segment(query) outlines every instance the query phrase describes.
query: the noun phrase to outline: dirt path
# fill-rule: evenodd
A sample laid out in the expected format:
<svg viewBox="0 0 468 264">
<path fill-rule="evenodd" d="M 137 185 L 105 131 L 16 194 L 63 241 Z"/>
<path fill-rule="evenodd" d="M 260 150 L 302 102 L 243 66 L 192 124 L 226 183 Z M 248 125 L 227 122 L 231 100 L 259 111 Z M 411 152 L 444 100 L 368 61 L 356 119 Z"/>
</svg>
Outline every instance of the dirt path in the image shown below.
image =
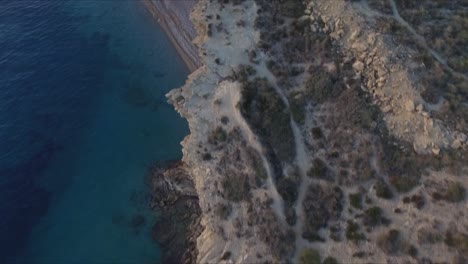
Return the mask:
<svg viewBox="0 0 468 264">
<path fill-rule="evenodd" d="M 226 83 L 221 85 L 222 89 L 222 93 L 221 97 L 225 107 L 224 112 L 230 114 L 229 118 L 234 121 L 241 130 L 244 138 L 246 139 L 249 146 L 255 149 L 261 158 L 264 167 L 267 173 L 267 191 L 273 200 L 272 208 L 280 220 L 282 225 L 287 226 L 284 213 L 284 204 L 279 194 L 273 181 L 273 176 L 272 169 L 264 153 L 263 148 L 259 142 L 258 138 L 252 131 L 240 112 L 237 106 L 241 98 L 240 87 L 233 83 Z"/>
<path fill-rule="evenodd" d="M 294 207 L 297 218 L 296 224 L 293 228 L 296 236 L 296 248 L 295 259 L 297 259 L 298 254 L 305 244 L 309 243 L 302 238 L 303 219 L 304 218 L 302 206 L 305 195 L 310 182 L 307 173 L 309 161 L 302 133 L 298 125 L 290 112 L 290 125 L 293 133 L 296 153 L 295 159 L 295 164 L 299 170 L 300 180 L 299 184 L 298 197 Z M 258 77 L 266 77 L 272 85 L 277 94 L 285 104 L 289 111 L 290 104 L 285 94 L 279 87 L 275 76 L 270 72 L 266 66 L 265 61 L 266 56 L 261 53 L 261 63 L 256 68 Z"/>
<path fill-rule="evenodd" d="M 391 18 L 395 20 L 402 26 L 408 30 L 417 43 L 429 53 L 436 60 L 449 72 L 453 75 L 463 79 L 468 80 L 468 76 L 465 74 L 456 71 L 451 67 L 447 64 L 447 60 L 442 57 L 438 52 L 430 48 L 425 38 L 416 32 L 416 30 L 405 20 L 401 16 L 398 10 L 398 8 L 394 0 L 388 0 L 391 6 L 393 15 L 384 14 L 376 10 L 371 9 L 368 4 L 367 0 L 365 2 L 364 8 L 360 8 L 361 12 L 365 15 L 371 17 L 382 17 Z"/>
</svg>

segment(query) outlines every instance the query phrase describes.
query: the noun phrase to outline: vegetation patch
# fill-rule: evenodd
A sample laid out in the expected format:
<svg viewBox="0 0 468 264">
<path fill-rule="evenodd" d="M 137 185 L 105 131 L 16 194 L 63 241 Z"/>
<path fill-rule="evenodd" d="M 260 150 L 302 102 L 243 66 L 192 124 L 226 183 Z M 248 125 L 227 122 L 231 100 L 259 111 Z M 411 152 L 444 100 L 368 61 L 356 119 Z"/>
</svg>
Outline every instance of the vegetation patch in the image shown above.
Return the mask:
<svg viewBox="0 0 468 264">
<path fill-rule="evenodd" d="M 395 187 L 398 192 L 403 193 L 408 192 L 418 185 L 419 183 L 419 175 L 415 177 L 413 177 L 407 174 L 402 174 L 404 175 L 394 175 L 390 177 L 390 181 L 393 186 Z"/>
<path fill-rule="evenodd" d="M 218 126 L 215 130 L 212 131 L 208 138 L 208 142 L 211 144 L 216 145 L 219 143 L 225 142 L 227 139 L 227 133 L 222 127 Z"/>
<path fill-rule="evenodd" d="M 433 194 L 433 198 L 437 200 L 442 200 L 440 199 L 450 202 L 455 203 L 463 201 L 465 198 L 466 191 L 464 187 L 458 182 L 450 182 L 444 194 L 435 193 Z"/>
<path fill-rule="evenodd" d="M 383 217 L 383 210 L 379 207 L 375 206 L 370 208 L 365 211 L 363 221 L 364 225 L 371 227 L 374 227 L 383 224 L 388 224 L 389 220 Z"/>
<path fill-rule="evenodd" d="M 401 247 L 401 240 L 400 233 L 398 230 L 392 229 L 380 235 L 377 240 L 377 245 L 387 254 L 393 255 L 399 252 Z"/>
<path fill-rule="evenodd" d="M 377 197 L 385 199 L 391 199 L 393 198 L 393 194 L 389 187 L 384 181 L 380 180 L 376 183 L 375 188 Z"/>
<path fill-rule="evenodd" d="M 250 193 L 250 187 L 247 175 L 241 173 L 239 174 L 229 174 L 223 179 L 222 184 L 226 198 L 232 201 L 238 202 L 242 200 L 248 200 Z"/>
<path fill-rule="evenodd" d="M 301 94 L 297 94 L 295 95 L 290 97 L 289 101 L 290 105 L 290 110 L 292 115 L 294 119 L 297 123 L 302 125 L 304 124 L 306 115 L 305 110 L 306 102 L 304 98 Z"/>
<path fill-rule="evenodd" d="M 357 241 L 364 240 L 365 238 L 364 234 L 360 232 L 360 228 L 358 224 L 356 222 L 349 220 L 348 219 L 346 230 L 346 237 L 347 239 L 355 242 Z"/>
<path fill-rule="evenodd" d="M 452 232 L 448 231 L 445 238 L 445 242 L 448 246 L 456 249 L 462 254 L 466 256 L 468 256 L 468 235 L 463 233 L 457 232 Z"/>
<path fill-rule="evenodd" d="M 321 263 L 324 264 L 338 264 L 338 262 L 334 257 L 330 257 L 330 256 L 326 258 L 325 258 L 323 262 Z"/>
<path fill-rule="evenodd" d="M 351 206 L 357 209 L 362 209 L 362 194 L 358 192 L 358 193 L 349 194 L 349 198 L 350 204 Z"/>
<path fill-rule="evenodd" d="M 332 180 L 331 177 L 331 172 L 326 164 L 322 159 L 318 158 L 314 158 L 313 163 L 312 161 L 312 166 L 307 173 L 308 177 L 318 178 L 328 180 Z"/>
<path fill-rule="evenodd" d="M 311 184 L 303 201 L 303 211 L 305 212 L 304 227 L 302 237 L 311 241 L 322 241 L 323 239 L 318 234 L 319 230 L 328 226 L 329 221 L 335 220 L 339 218 L 343 209 L 342 205 L 344 197 L 342 190 L 338 187 L 326 186 L 322 186 L 319 184 Z"/>
<path fill-rule="evenodd" d="M 300 254 L 298 262 L 300 264 L 321 264 L 321 260 L 320 255 L 318 251 L 314 249 L 304 249 Z"/>
<path fill-rule="evenodd" d="M 255 78 L 255 79 L 244 84 L 242 90 L 242 100 L 240 104 L 242 114 L 257 134 L 259 134 L 266 144 L 272 147 L 275 154 L 282 162 L 291 162 L 295 154 L 294 136 L 290 124 L 290 115 L 284 103 L 274 90 L 266 79 Z"/>
<path fill-rule="evenodd" d="M 314 101 L 315 103 L 320 104 L 326 101 L 332 97 L 336 97 L 341 91 L 338 85 L 336 85 L 334 78 L 330 74 L 320 67 L 319 67 L 309 69 L 310 76 L 305 82 L 305 86 L 306 96 Z"/>
</svg>

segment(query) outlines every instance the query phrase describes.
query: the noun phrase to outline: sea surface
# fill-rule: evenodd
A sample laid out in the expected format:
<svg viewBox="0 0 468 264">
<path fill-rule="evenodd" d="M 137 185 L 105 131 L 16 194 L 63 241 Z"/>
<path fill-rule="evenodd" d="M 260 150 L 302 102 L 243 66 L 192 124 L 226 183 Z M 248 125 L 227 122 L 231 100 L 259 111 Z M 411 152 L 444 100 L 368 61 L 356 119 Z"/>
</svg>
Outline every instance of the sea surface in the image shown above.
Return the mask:
<svg viewBox="0 0 468 264">
<path fill-rule="evenodd" d="M 151 226 L 157 214 L 148 209 L 148 189 L 145 183 L 148 167 L 158 161 L 180 159 L 181 147 L 179 143 L 188 132 L 187 124 L 166 102 L 165 93 L 183 84 L 188 72 L 169 41 L 139 0 L 1 0 L 0 5 L 0 263 L 130 263 L 158 263 L 160 251 L 151 238 Z"/>
</svg>

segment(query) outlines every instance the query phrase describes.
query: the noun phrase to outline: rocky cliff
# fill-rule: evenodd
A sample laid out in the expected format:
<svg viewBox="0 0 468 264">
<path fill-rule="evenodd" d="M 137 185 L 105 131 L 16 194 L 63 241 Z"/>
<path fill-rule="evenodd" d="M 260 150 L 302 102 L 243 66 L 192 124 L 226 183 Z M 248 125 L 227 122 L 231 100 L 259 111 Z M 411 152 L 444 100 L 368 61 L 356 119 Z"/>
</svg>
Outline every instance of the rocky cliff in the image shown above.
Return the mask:
<svg viewBox="0 0 468 264">
<path fill-rule="evenodd" d="M 178 112 L 189 121 L 190 134 L 183 141 L 183 163 L 194 183 L 201 212 L 200 224 L 204 227 L 197 240 L 197 263 L 246 263 L 269 262 L 335 263 L 366 262 L 388 263 L 446 261 L 463 262 L 467 256 L 468 222 L 465 190 L 468 186 L 467 171 L 467 149 L 466 72 L 462 62 L 452 59 L 453 54 L 445 50 L 440 50 L 426 39 L 425 25 L 430 25 L 431 16 L 404 2 L 391 0 L 353 1 L 232 0 L 228 1 L 200 0 L 192 12 L 192 20 L 197 32 L 196 42 L 203 65 L 190 75 L 185 86 L 170 92 L 167 96 Z M 455 1 L 446 7 L 443 1 L 437 5 L 425 1 L 424 8 L 450 26 L 454 15 L 462 20 L 467 11 L 462 1 Z M 453 42 L 454 47 L 468 41 L 464 36 Z M 409 19 L 420 26 L 416 29 L 409 24 Z"/>
</svg>

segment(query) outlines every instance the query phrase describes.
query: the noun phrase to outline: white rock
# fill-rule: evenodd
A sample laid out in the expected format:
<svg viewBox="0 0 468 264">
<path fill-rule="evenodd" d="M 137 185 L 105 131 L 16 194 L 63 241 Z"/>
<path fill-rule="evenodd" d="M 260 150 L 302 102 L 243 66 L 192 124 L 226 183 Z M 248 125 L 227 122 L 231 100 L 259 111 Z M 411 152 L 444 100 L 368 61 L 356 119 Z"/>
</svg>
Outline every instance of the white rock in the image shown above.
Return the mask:
<svg viewBox="0 0 468 264">
<path fill-rule="evenodd" d="M 405 103 L 405 109 L 408 111 L 414 111 L 415 106 L 412 100 L 407 100 Z"/>
<path fill-rule="evenodd" d="M 462 143 L 461 144 L 460 140 L 456 139 L 452 142 L 451 146 L 452 148 L 457 149 L 461 147 Z"/>
<path fill-rule="evenodd" d="M 418 112 L 422 112 L 423 110 L 423 106 L 424 105 L 420 104 L 416 107 L 416 109 Z"/>
<path fill-rule="evenodd" d="M 432 149 L 432 153 L 435 155 L 439 155 L 440 151 L 440 148 L 436 147 L 433 147 Z"/>
<path fill-rule="evenodd" d="M 387 105 L 383 107 L 382 110 L 383 113 L 387 113 L 388 112 L 392 110 L 390 109 L 392 109 L 390 105 Z"/>
<path fill-rule="evenodd" d="M 360 32 L 359 30 L 354 30 L 356 31 L 353 31 L 350 37 L 350 41 L 353 41 L 354 40 L 359 36 Z"/>
<path fill-rule="evenodd" d="M 456 138 L 458 140 L 461 142 L 465 142 L 467 139 L 467 135 L 463 133 L 457 133 Z"/>
<path fill-rule="evenodd" d="M 358 42 L 353 43 L 352 45 L 352 49 L 354 49 L 359 52 L 363 52 L 367 50 L 367 44 L 362 42 L 356 41 Z"/>
<path fill-rule="evenodd" d="M 367 40 L 368 44 L 372 46 L 373 44 L 374 46 L 375 40 L 376 38 L 375 33 L 372 33 L 368 35 Z"/>
<path fill-rule="evenodd" d="M 364 64 L 360 61 L 356 61 L 352 66 L 355 71 L 358 72 L 362 72 L 364 68 Z"/>
</svg>

